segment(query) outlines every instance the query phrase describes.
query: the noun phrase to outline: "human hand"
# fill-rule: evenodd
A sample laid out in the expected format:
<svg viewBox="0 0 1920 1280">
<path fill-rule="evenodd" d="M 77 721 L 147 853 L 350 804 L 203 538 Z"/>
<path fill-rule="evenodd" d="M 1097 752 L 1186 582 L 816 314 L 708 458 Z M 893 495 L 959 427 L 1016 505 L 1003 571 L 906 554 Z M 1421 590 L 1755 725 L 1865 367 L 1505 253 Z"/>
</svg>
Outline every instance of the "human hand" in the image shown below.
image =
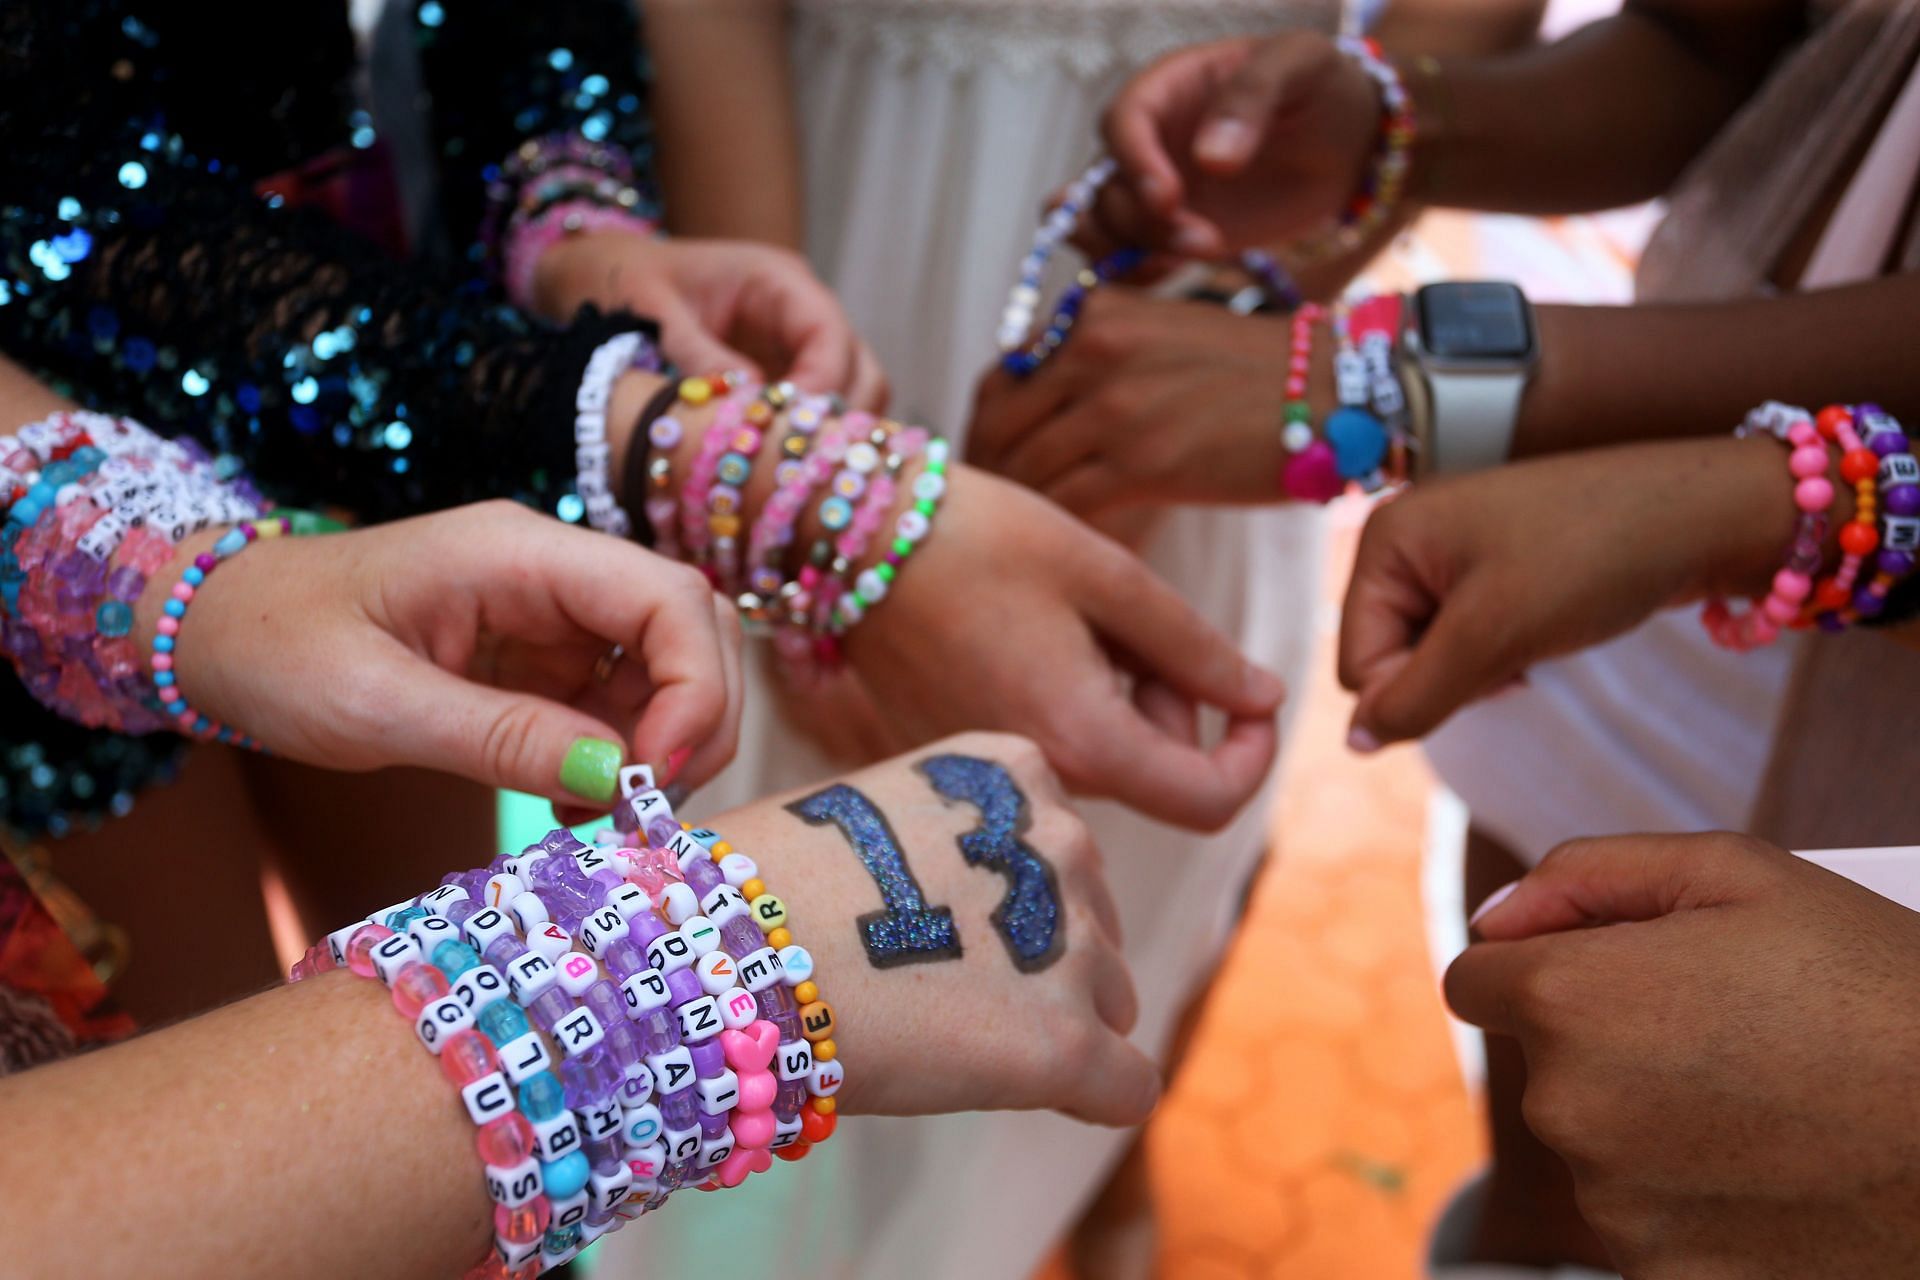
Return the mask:
<svg viewBox="0 0 1920 1280">
<path fill-rule="evenodd" d="M 280 756 L 352 772 L 403 764 L 429 767 L 604 813 L 622 762 L 642 761 L 692 787 L 713 776 L 734 754 L 741 688 L 737 620 L 698 573 L 617 539 L 576 529 L 503 500 L 342 534 L 262 540 L 209 576 L 180 625 L 174 674 L 192 706 L 252 734 Z M 140 602 L 144 634 L 151 636 L 163 592 L 155 590 Z M 600 677 L 596 670 L 616 643 L 626 654 Z"/>
<path fill-rule="evenodd" d="M 1259 503 L 1280 501 L 1281 432 L 1290 346 L 1290 320 L 1233 314 L 1215 305 L 1154 297 L 1129 289 L 1105 288 L 1090 295 L 1069 339 L 1050 360 L 1024 380 L 994 368 L 980 383 L 967 445 L 969 462 L 1029 487 L 1084 519 L 1126 504 Z M 1310 391 L 1329 404 L 1333 398 L 1327 343 L 1321 342 Z"/>
<path fill-rule="evenodd" d="M 1377 89 L 1364 71 L 1323 35 L 1294 32 L 1265 37 L 1243 37 L 1178 49 L 1137 74 L 1110 103 L 1101 125 L 1107 146 L 1121 168 L 1091 210 L 1089 244 L 1142 246 L 1200 258 L 1219 258 L 1237 250 L 1292 241 L 1335 218 L 1360 187 L 1371 158 L 1382 110 Z"/>
<path fill-rule="evenodd" d="M 1579 840 L 1563 846 L 1475 920 L 1479 937 L 1446 974 L 1447 1000 L 1468 1021 L 1519 1040 L 1528 1062 L 1525 1120 L 1571 1166 L 1582 1211 L 1625 1274 L 1640 1280 L 1714 1280 L 1719 1277 L 1911 1274 L 1920 1263 L 1920 1233 L 1909 1210 L 1917 1187 L 1912 1136 L 1920 1127 L 1914 1080 L 1920 1032 L 1911 1012 L 1912 975 L 1920 970 L 1920 916 L 1819 867 L 1746 836 L 1709 834 Z"/>
<path fill-rule="evenodd" d="M 1225 825 L 1264 781 L 1277 748 L 1274 716 L 1285 692 L 1278 678 L 1244 658 L 1138 559 L 1038 497 L 968 467 L 953 466 L 938 523 L 880 605 L 849 635 L 847 655 L 882 713 L 912 742 L 973 726 L 1001 729 L 1031 736 L 1072 790 L 1115 798 L 1167 822 L 1207 830 Z M 1230 719 L 1224 738 L 1209 750 L 1201 742 L 1197 715 L 1202 704 L 1220 708 Z"/>
<path fill-rule="evenodd" d="M 626 309 L 658 321 L 665 354 L 685 370 L 702 372 L 744 368 L 759 378 L 787 378 L 810 392 L 842 394 L 851 406 L 875 412 L 883 409 L 890 393 L 878 360 L 854 330 L 837 298 L 817 279 L 803 257 L 786 249 L 744 241 L 662 239 L 617 229 L 574 236 L 547 249 L 537 265 L 534 292 L 537 310 L 562 322 L 588 302 L 605 309 Z"/>
<path fill-rule="evenodd" d="M 1374 510 L 1363 534 L 1342 614 L 1338 672 L 1343 686 L 1359 694 L 1350 742 L 1362 750 L 1428 734 L 1462 706 L 1514 682 L 1535 662 L 1577 651 L 1624 633 L 1659 609 L 1716 594 L 1762 595 L 1793 533 L 1796 515 L 1780 449 L 1770 441 L 1721 439 L 1619 447 L 1518 463 L 1474 475 L 1428 481 Z"/>
<path fill-rule="evenodd" d="M 829 784 L 717 817 L 712 825 L 756 860 L 764 878 L 789 906 L 797 940 L 814 956 L 821 992 L 834 1011 L 836 1055 L 849 1069 L 839 1107 L 853 1113 L 908 1115 L 980 1110 L 1053 1109 L 1100 1124 L 1134 1124 L 1145 1118 L 1158 1096 L 1158 1071 L 1125 1037 L 1136 1016 L 1136 997 L 1119 945 L 1118 915 L 1089 834 L 1033 743 L 1007 735 L 972 733 L 940 742 Z M 931 929 L 912 932 L 924 949 L 908 952 L 872 942 L 866 923 L 900 906 L 878 884 L 881 863 L 902 859 L 924 910 L 947 913 Z M 982 803 L 1018 816 L 998 842 L 984 834 Z M 1016 884 L 1027 907 L 996 915 Z M 862 813 L 878 814 L 879 824 L 857 822 Z"/>
</svg>

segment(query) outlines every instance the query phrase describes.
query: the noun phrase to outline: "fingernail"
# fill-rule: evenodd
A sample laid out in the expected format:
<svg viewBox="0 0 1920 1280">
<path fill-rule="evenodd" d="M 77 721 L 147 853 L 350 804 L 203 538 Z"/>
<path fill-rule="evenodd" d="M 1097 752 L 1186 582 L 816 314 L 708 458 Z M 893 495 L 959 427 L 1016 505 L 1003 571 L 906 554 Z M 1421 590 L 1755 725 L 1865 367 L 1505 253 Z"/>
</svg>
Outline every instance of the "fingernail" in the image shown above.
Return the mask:
<svg viewBox="0 0 1920 1280">
<path fill-rule="evenodd" d="M 1248 696 L 1255 701 L 1275 705 L 1284 700 L 1287 692 L 1284 681 L 1276 674 L 1257 664 L 1247 663 L 1245 681 Z"/>
<path fill-rule="evenodd" d="M 1482 902 L 1469 918 L 1469 928 L 1477 926 L 1483 918 L 1509 898 L 1519 886 L 1520 880 L 1514 880 L 1498 889 Z"/>
<path fill-rule="evenodd" d="M 1194 256 L 1199 256 L 1211 253 L 1215 246 L 1212 237 L 1206 232 L 1193 226 L 1184 226 L 1177 229 L 1171 238 L 1171 246 L 1181 253 Z"/>
<path fill-rule="evenodd" d="M 1347 739 L 1347 744 L 1351 750 L 1359 754 L 1366 755 L 1377 752 L 1383 745 L 1375 734 L 1363 726 L 1357 724 L 1351 727 Z"/>
<path fill-rule="evenodd" d="M 622 756 L 621 745 L 612 741 L 582 736 L 571 744 L 559 772 L 560 784 L 569 792 L 600 804 L 610 803 L 614 797 Z"/>
<path fill-rule="evenodd" d="M 1168 189 L 1165 180 L 1156 174 L 1147 173 L 1140 176 L 1137 181 L 1137 190 L 1142 199 L 1151 206 L 1158 206 L 1164 201 Z"/>
<path fill-rule="evenodd" d="M 1197 158 L 1219 162 L 1230 162 L 1240 159 L 1252 148 L 1254 132 L 1248 123 L 1233 119 L 1220 119 L 1210 122 L 1202 128 L 1195 140 L 1194 149 Z"/>
<path fill-rule="evenodd" d="M 659 779 L 659 784 L 664 787 L 676 779 L 690 757 L 692 750 L 686 746 L 667 754 Z"/>
</svg>

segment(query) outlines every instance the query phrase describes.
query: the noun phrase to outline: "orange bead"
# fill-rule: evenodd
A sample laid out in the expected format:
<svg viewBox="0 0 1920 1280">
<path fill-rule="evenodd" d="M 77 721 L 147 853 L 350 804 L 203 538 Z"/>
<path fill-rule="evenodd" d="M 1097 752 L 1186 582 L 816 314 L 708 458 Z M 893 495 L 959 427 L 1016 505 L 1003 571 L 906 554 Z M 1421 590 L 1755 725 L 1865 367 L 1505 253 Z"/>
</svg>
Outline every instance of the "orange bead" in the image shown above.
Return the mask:
<svg viewBox="0 0 1920 1280">
<path fill-rule="evenodd" d="M 835 1031 L 835 1018 L 830 1005 L 823 1001 L 815 1001 L 800 1007 L 799 1014 L 804 1038 L 815 1043 L 829 1039 Z"/>
<path fill-rule="evenodd" d="M 784 927 L 777 927 L 767 932 L 767 944 L 777 950 L 781 950 L 792 944 L 793 940 L 790 931 Z"/>
<path fill-rule="evenodd" d="M 806 1143 L 811 1144 L 824 1141 L 831 1136 L 837 1126 L 837 1116 L 830 1114 L 824 1115 L 810 1108 L 802 1112 L 802 1134 Z"/>
<path fill-rule="evenodd" d="M 1842 528 L 1839 537 L 1840 548 L 1848 555 L 1862 557 L 1872 553 L 1878 547 L 1879 537 L 1877 530 L 1873 525 L 1855 521 L 1851 521 Z"/>
<path fill-rule="evenodd" d="M 1843 406 L 1831 405 L 1824 408 L 1816 415 L 1815 426 L 1820 435 L 1827 440 L 1836 440 L 1839 427 L 1852 425 L 1853 419 L 1851 412 Z"/>
<path fill-rule="evenodd" d="M 813 1044 L 812 1052 L 815 1060 L 823 1062 L 832 1061 L 837 1055 L 837 1046 L 831 1038 L 821 1040 Z"/>
<path fill-rule="evenodd" d="M 766 887 L 760 878 L 752 878 L 740 886 L 740 891 L 749 901 L 766 893 Z"/>
<path fill-rule="evenodd" d="M 791 1161 L 797 1161 L 803 1158 L 810 1149 L 810 1145 L 804 1142 L 797 1142 L 786 1147 L 775 1150 L 773 1154 L 784 1160 Z"/>
<path fill-rule="evenodd" d="M 793 993 L 793 998 L 802 1005 L 812 1003 L 820 997 L 817 986 L 813 981 L 806 981 L 795 987 Z"/>
<path fill-rule="evenodd" d="M 707 379 L 710 396 L 723 396 L 727 394 L 730 388 L 727 378 L 723 375 L 714 375 Z"/>
<path fill-rule="evenodd" d="M 837 1104 L 834 1098 L 829 1097 L 816 1099 L 811 1103 L 815 1111 L 823 1115 L 834 1115 L 837 1110 Z"/>
<path fill-rule="evenodd" d="M 1878 474 L 1879 457 L 1873 450 L 1865 448 L 1846 450 L 1842 457 L 1840 468 L 1842 477 L 1848 482 L 1857 484 Z"/>
<path fill-rule="evenodd" d="M 1838 583 L 1830 579 L 1819 584 L 1814 595 L 1814 604 L 1816 611 L 1830 611 L 1842 608 L 1851 602 L 1850 592 Z"/>
<path fill-rule="evenodd" d="M 719 840 L 710 849 L 710 855 L 715 861 L 734 852 L 733 846 L 728 841 Z"/>
</svg>

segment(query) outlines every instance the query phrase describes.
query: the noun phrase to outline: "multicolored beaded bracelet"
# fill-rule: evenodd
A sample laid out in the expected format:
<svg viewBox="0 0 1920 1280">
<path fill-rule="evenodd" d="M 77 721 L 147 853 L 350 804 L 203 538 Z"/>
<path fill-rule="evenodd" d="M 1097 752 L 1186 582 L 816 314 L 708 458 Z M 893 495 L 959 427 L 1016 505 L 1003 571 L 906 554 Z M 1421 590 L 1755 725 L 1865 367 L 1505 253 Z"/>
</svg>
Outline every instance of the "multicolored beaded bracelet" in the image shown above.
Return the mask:
<svg viewBox="0 0 1920 1280">
<path fill-rule="evenodd" d="M 293 530 L 293 521 L 284 515 L 241 524 L 222 535 L 208 551 L 198 554 L 173 587 L 153 639 L 150 663 L 163 708 L 184 735 L 225 743 L 253 750 L 265 750 L 253 737 L 239 733 L 191 708 L 176 681 L 174 655 L 179 629 L 198 590 L 217 567 L 258 540 L 280 536 Z"/>
<path fill-rule="evenodd" d="M 1725 599 L 1710 600 L 1702 607 L 1701 622 L 1711 638 L 1721 647 L 1743 651 L 1772 644 L 1785 626 L 1792 625 L 1813 589 L 1813 575 L 1821 565 L 1824 538 L 1835 491 L 1828 477 L 1829 455 L 1808 411 L 1770 402 L 1749 413 L 1735 435 L 1771 434 L 1790 447 L 1788 466 L 1794 485 L 1794 501 L 1799 513 L 1796 530 L 1784 564 L 1772 580 L 1769 594 L 1743 614 L 1735 615 Z"/>
<path fill-rule="evenodd" d="M 943 437 L 932 437 L 925 446 L 926 464 L 910 485 L 914 502 L 896 520 L 894 541 L 881 561 L 858 574 L 853 589 L 836 600 L 828 633 L 840 638 L 861 620 L 869 610 L 885 598 L 897 576 L 930 532 L 946 489 L 950 445 Z"/>
<path fill-rule="evenodd" d="M 1857 432 L 1852 411 L 1847 406 L 1829 405 L 1816 414 L 1813 422 L 1820 437 L 1840 448 L 1840 468 L 1842 480 L 1855 486 L 1856 508 L 1837 536 L 1843 557 L 1834 573 L 1816 584 L 1810 601 L 1803 608 L 1803 622 L 1812 624 L 1821 614 L 1836 614 L 1851 603 L 1853 590 L 1864 561 L 1878 546 L 1876 478 L 1879 456 L 1866 448 Z"/>
<path fill-rule="evenodd" d="M 1282 493 L 1298 501 L 1325 503 L 1340 495 L 1344 487 L 1335 450 L 1329 442 L 1314 431 L 1312 407 L 1308 397 L 1315 326 L 1326 316 L 1323 308 L 1311 303 L 1293 313 L 1281 441 L 1285 457 L 1279 478 Z"/>
<path fill-rule="evenodd" d="M 1920 549 L 1920 460 L 1916 459 L 1904 427 L 1876 404 L 1861 404 L 1855 413 L 1867 450 L 1873 454 L 1882 514 L 1874 577 L 1854 593 L 1848 605 L 1832 615 L 1816 619 L 1823 628 L 1833 630 L 1881 615 L 1893 590 L 1916 569 L 1916 549 Z"/>
<path fill-rule="evenodd" d="M 1405 183 L 1415 131 L 1413 104 L 1398 70 L 1385 55 L 1377 41 L 1366 37 L 1342 36 L 1337 42 L 1338 48 L 1374 81 L 1381 95 L 1382 114 L 1375 152 L 1364 180 L 1331 230 L 1294 246 L 1291 252 L 1301 260 L 1310 262 L 1354 251 L 1386 221 L 1398 204 Z"/>
<path fill-rule="evenodd" d="M 1329 414 L 1322 427 L 1323 436 L 1334 452 L 1336 469 L 1342 480 L 1356 482 L 1374 492 L 1386 484 L 1383 465 L 1387 460 L 1390 438 L 1385 424 L 1372 412 L 1372 382 L 1365 357 L 1360 353 L 1352 331 L 1350 308 L 1342 302 L 1332 309 L 1332 328 L 1335 341 L 1334 369 L 1338 407 Z"/>
</svg>

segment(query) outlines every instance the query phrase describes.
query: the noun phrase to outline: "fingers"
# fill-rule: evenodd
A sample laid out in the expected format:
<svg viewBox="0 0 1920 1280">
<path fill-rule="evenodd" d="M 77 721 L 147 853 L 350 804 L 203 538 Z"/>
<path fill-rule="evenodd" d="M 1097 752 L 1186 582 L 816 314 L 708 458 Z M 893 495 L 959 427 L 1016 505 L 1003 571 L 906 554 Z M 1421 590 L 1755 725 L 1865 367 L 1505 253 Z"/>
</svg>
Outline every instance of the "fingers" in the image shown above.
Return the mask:
<svg viewBox="0 0 1920 1280">
<path fill-rule="evenodd" d="M 1041 374 L 1020 381 L 997 365 L 984 375 L 976 393 L 972 425 L 969 430 L 966 449 L 968 462 L 987 470 L 1001 471 L 1006 457 L 1029 433 L 1055 415 L 1078 394 L 1078 383 L 1069 370 L 1057 362 Z"/>
<path fill-rule="evenodd" d="M 1090 403 L 1082 401 L 1025 428 L 1022 435 L 1005 450 L 997 470 L 1007 478 L 1041 493 L 1097 452 L 1110 420 Z"/>
<path fill-rule="evenodd" d="M 1146 1055 L 1117 1033 L 1104 1031 L 1096 1036 L 1092 1049 L 1084 1055 L 1077 1080 L 1078 1090 L 1062 1109 L 1067 1114 L 1087 1122 L 1116 1127 L 1132 1126 L 1147 1119 L 1159 1099 L 1161 1088 L 1160 1071 Z"/>
<path fill-rule="evenodd" d="M 1272 121 L 1282 112 L 1296 83 L 1302 79 L 1311 59 L 1317 59 L 1322 51 L 1316 42 L 1306 42 L 1282 37 L 1258 42 L 1247 57 L 1225 77 L 1217 91 L 1212 94 L 1193 138 L 1192 158 L 1199 167 L 1217 176 L 1235 176 L 1244 170 L 1264 143 Z"/>
<path fill-rule="evenodd" d="M 712 780 L 732 759 L 737 752 L 745 692 L 742 649 L 743 639 L 737 610 L 732 603 L 719 595 L 709 593 L 721 657 L 725 710 L 721 726 L 701 746 L 693 751 L 676 775 L 662 778 L 662 784 L 676 783 L 692 790 Z"/>
<path fill-rule="evenodd" d="M 1443 988 L 1448 1006 L 1463 1020 L 1497 1035 L 1517 1036 L 1529 1026 L 1520 1009 L 1526 994 L 1542 967 L 1550 950 L 1560 939 L 1542 938 L 1508 942 L 1478 942 L 1453 960 L 1444 977 Z"/>
<path fill-rule="evenodd" d="M 791 358 L 786 377 L 800 387 L 810 391 L 839 393 L 852 399 L 864 347 L 836 298 L 812 277 L 787 282 L 776 307 L 781 320 L 780 336 Z"/>
<path fill-rule="evenodd" d="M 652 302 L 654 317 L 660 327 L 662 349 L 671 361 L 682 369 L 694 373 L 709 374 L 742 369 L 757 380 L 764 376 L 758 363 L 727 344 L 708 330 L 694 311 L 676 293 L 663 293 Z"/>
<path fill-rule="evenodd" d="M 1602 924 L 1651 920 L 1679 911 L 1721 905 L 1746 898 L 1755 871 L 1787 854 L 1752 838 L 1712 833 L 1692 835 L 1637 835 L 1572 841 L 1558 846 L 1532 873 L 1487 901 L 1475 916 L 1474 928 L 1484 939 L 1507 941 Z"/>
<path fill-rule="evenodd" d="M 1455 587 L 1445 600 L 1438 601 L 1402 566 L 1356 566 L 1343 613 L 1339 645 L 1341 682 L 1358 694 L 1349 741 L 1360 750 L 1427 735 L 1462 706 L 1509 683 L 1520 671 L 1510 636 L 1498 628 L 1500 594 L 1475 581 Z"/>
<path fill-rule="evenodd" d="M 890 401 L 890 384 L 878 358 L 866 343 L 860 342 L 857 347 L 855 366 L 852 382 L 844 396 L 850 407 L 860 411 L 876 414 L 884 413 Z"/>
<path fill-rule="evenodd" d="M 1238 39 L 1190 47 L 1167 55 L 1133 78 L 1116 96 L 1102 118 L 1102 139 L 1146 211 L 1163 220 L 1180 206 L 1186 191 L 1175 149 L 1188 145 L 1195 125 L 1219 81 L 1247 58 L 1253 47 L 1252 40 Z"/>
<path fill-rule="evenodd" d="M 1048 483 L 1041 491 L 1050 501 L 1083 520 L 1100 515 L 1121 504 L 1128 494 L 1128 485 L 1113 468 L 1101 460 L 1095 459 L 1073 467 L 1063 475 Z"/>
</svg>

